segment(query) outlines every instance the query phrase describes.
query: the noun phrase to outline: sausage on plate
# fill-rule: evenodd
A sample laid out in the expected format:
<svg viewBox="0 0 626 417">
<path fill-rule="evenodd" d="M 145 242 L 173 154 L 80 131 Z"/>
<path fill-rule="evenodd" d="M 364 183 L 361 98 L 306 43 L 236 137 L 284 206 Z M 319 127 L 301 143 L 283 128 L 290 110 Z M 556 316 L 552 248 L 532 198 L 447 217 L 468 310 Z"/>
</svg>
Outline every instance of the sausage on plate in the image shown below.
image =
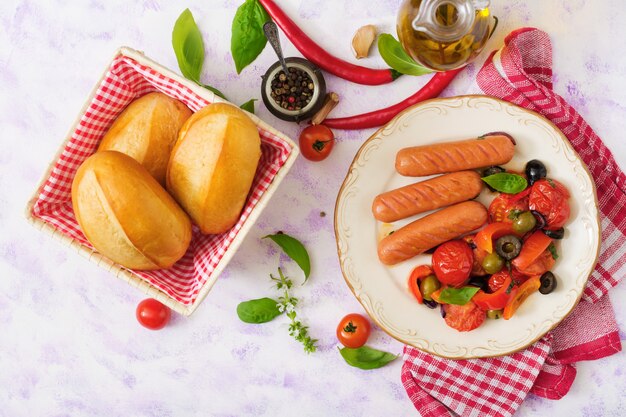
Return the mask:
<svg viewBox="0 0 626 417">
<path fill-rule="evenodd" d="M 407 176 L 423 176 L 479 168 L 494 165 L 505 164 L 513 158 L 515 147 L 515 141 L 508 135 L 498 133 L 475 139 L 404 148 L 399 151 L 396 156 L 395 166 L 398 173 Z"/>
<path fill-rule="evenodd" d="M 466 201 L 440 210 L 412 222 L 384 238 L 378 243 L 378 255 L 381 262 L 387 265 L 393 265 L 413 257 L 449 240 L 457 238 L 479 228 L 487 221 L 488 215 L 487 210 L 481 203 L 474 201 Z"/>
<path fill-rule="evenodd" d="M 373 200 L 372 209 L 373 215 L 377 220 L 385 222 L 393 222 L 417 214 L 472 199 L 480 193 L 483 184 L 479 174 L 474 171 L 462 171 L 443 175 L 424 181 L 409 185 L 380 194 Z"/>
</svg>

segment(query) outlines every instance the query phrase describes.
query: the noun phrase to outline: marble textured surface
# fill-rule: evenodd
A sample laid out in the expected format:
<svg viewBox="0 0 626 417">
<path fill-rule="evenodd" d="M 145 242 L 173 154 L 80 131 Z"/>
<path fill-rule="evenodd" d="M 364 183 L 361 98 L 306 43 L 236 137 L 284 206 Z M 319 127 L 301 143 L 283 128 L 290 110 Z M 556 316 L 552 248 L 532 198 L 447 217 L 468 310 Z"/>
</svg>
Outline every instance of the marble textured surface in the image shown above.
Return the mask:
<svg viewBox="0 0 626 417">
<path fill-rule="evenodd" d="M 170 326 L 159 332 L 144 330 L 134 319 L 134 308 L 143 295 L 30 226 L 24 219 L 23 208 L 90 91 L 118 45 L 137 48 L 164 65 L 176 70 L 176 61 L 170 45 L 171 27 L 182 9 L 190 7 L 205 37 L 206 59 L 203 81 L 219 88 L 238 104 L 259 96 L 260 75 L 275 59 L 269 46 L 253 64 L 237 76 L 230 54 L 230 23 L 240 0 L 139 1 L 5 0 L 0 4 L 0 144 L 0 399 L 0 416 L 246 416 L 371 416 L 416 414 L 399 381 L 400 360 L 385 368 L 368 372 L 348 367 L 339 356 L 334 331 L 337 322 L 347 312 L 363 312 L 342 279 L 337 261 L 332 216 L 336 194 L 356 150 L 371 131 L 338 132 L 337 148 L 326 161 L 314 164 L 300 158 L 204 303 L 191 318 L 174 317 Z M 487 48 L 495 49 L 510 30 L 530 24 L 550 32 L 555 50 L 555 89 L 573 104 L 604 139 L 622 167 L 626 166 L 626 57 L 617 47 L 626 37 L 626 14 L 621 1 L 561 0 L 531 1 L 492 1 L 501 26 Z M 285 317 L 257 327 L 239 322 L 234 309 L 241 300 L 276 295 L 267 275 L 280 263 L 279 254 L 259 237 L 281 229 L 302 239 L 312 255 L 313 273 L 306 286 L 293 289 L 301 301 L 300 313 L 319 342 L 319 351 L 308 357 L 288 334 Z M 626 416 L 626 355 L 621 353 L 602 360 L 578 365 L 578 376 L 569 394 L 558 402 L 530 396 L 518 411 L 518 416 Z M 390 33 L 399 0 L 378 1 L 279 0 L 284 9 L 326 48 L 353 62 L 348 43 L 355 29 L 369 22 Z M 334 115 L 347 115 L 394 103 L 419 87 L 424 80 L 406 77 L 389 86 L 365 87 L 327 76 L 328 86 L 343 98 Z M 611 291 L 620 327 L 626 331 L 626 284 Z M 401 345 L 375 327 L 369 345 L 400 354 Z M 476 66 L 471 67 L 445 92 L 445 96 L 468 92 Z M 261 106 L 258 115 L 295 138 L 301 128 L 275 119 Z M 384 65 L 376 52 L 362 63 L 380 67 Z M 286 271 L 298 277 L 297 267 L 283 260 Z M 286 55 L 299 55 L 283 37 Z"/>
</svg>

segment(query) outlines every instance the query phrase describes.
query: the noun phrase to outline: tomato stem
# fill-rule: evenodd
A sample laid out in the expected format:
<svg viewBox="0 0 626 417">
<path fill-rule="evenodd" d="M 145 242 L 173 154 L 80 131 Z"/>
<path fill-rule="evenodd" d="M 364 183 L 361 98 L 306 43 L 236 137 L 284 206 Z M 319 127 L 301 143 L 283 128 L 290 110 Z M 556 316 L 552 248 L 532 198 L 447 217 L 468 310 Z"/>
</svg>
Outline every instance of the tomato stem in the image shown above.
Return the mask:
<svg viewBox="0 0 626 417">
<path fill-rule="evenodd" d="M 355 333 L 357 328 L 357 326 L 354 326 L 351 320 L 344 328 L 343 330 L 348 333 Z"/>
<path fill-rule="evenodd" d="M 313 144 L 312 146 L 315 151 L 320 152 L 323 150 L 327 143 L 331 141 L 331 140 L 324 141 L 318 140 L 316 140 Z"/>
</svg>

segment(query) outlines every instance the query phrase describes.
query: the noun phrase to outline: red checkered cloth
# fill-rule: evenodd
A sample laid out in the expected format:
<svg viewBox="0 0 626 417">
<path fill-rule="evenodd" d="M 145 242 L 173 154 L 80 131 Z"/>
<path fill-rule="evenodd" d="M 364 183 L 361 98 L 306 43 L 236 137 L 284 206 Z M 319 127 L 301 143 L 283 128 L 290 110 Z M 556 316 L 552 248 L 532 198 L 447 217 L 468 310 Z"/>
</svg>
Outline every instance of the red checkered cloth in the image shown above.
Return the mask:
<svg viewBox="0 0 626 417">
<path fill-rule="evenodd" d="M 599 261 L 589 280 L 581 302 L 570 315 L 553 331 L 525 350 L 504 357 L 455 361 L 432 356 L 409 346 L 405 347 L 402 380 L 408 395 L 421 415 L 427 417 L 450 416 L 512 416 L 529 392 L 550 399 L 559 399 L 567 393 L 576 375 L 573 362 L 598 359 L 621 351 L 621 344 L 613 310 L 607 292 L 623 278 L 626 272 L 626 206 L 625 176 L 601 140 L 577 112 L 552 90 L 552 53 L 550 40 L 545 32 L 532 28 L 524 28 L 510 33 L 498 55 L 493 52 L 477 75 L 477 84 L 486 93 L 540 113 L 557 125 L 568 138 L 591 172 L 596 184 L 601 214 L 602 240 Z"/>
<path fill-rule="evenodd" d="M 131 101 L 149 92 L 160 91 L 185 103 L 192 111 L 196 111 L 210 103 L 183 84 L 126 56 L 118 56 L 112 63 L 74 131 L 47 178 L 32 209 L 32 215 L 46 222 L 63 234 L 92 249 L 94 248 L 87 240 L 76 222 L 71 203 L 71 186 L 76 170 L 85 159 L 95 152 L 101 139 L 116 118 Z M 284 165 L 291 151 L 291 146 L 276 135 L 259 128 L 262 154 L 250 193 L 239 220 L 233 228 L 223 234 L 204 235 L 194 226 L 192 242 L 184 257 L 171 268 L 152 271 L 129 271 L 184 305 L 192 305 L 199 291 L 208 279 L 256 205 L 273 180 L 280 167 Z"/>
</svg>

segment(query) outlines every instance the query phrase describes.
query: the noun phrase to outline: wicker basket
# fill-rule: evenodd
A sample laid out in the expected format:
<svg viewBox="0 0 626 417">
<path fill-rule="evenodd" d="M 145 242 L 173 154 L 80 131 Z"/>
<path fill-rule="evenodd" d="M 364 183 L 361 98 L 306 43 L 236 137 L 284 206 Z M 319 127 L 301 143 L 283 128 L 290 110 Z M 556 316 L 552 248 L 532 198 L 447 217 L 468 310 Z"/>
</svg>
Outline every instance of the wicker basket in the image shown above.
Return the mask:
<svg viewBox="0 0 626 417">
<path fill-rule="evenodd" d="M 71 182 L 79 165 L 96 150 L 101 138 L 115 119 L 132 100 L 152 91 L 160 91 L 185 103 L 194 112 L 212 102 L 225 102 L 211 92 L 183 78 L 130 48 L 120 48 L 89 97 L 77 120 L 45 174 L 38 188 L 27 205 L 26 217 L 36 226 L 148 295 L 157 299 L 183 315 L 190 315 L 204 299 L 222 271 L 228 263 L 297 157 L 299 151 L 292 140 L 253 115 L 249 115 L 258 127 L 262 143 L 262 155 L 248 199 L 237 224 L 228 232 L 218 235 L 202 235 L 195 226 L 192 242 L 185 256 L 171 268 L 153 271 L 135 271 L 124 268 L 95 251 L 78 227 L 71 207 Z"/>
</svg>

